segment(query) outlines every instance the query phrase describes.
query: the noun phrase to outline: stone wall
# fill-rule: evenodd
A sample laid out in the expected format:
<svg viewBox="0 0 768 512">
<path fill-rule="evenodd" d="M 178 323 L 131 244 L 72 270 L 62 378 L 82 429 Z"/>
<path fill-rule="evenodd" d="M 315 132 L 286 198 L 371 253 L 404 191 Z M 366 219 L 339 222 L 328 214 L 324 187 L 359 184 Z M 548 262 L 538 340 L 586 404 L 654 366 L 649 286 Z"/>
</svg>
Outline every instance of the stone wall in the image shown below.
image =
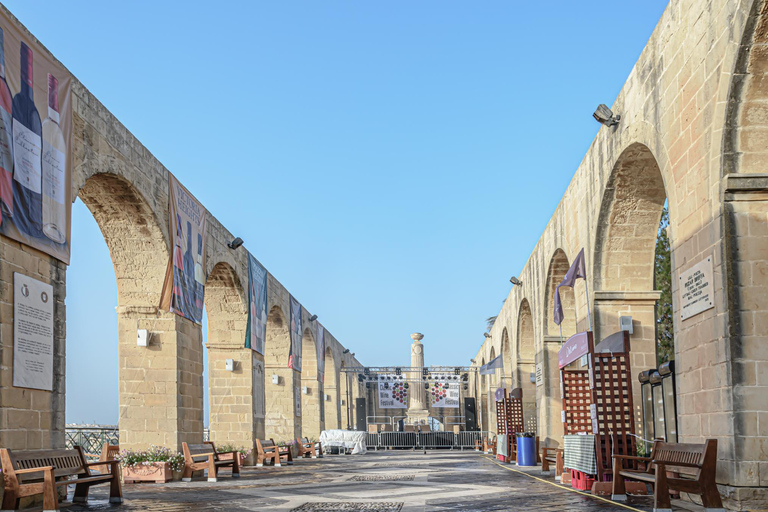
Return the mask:
<svg viewBox="0 0 768 512">
<path fill-rule="evenodd" d="M 521 376 L 527 373 L 529 364 L 521 353 L 521 331 L 527 317 L 521 314 L 521 303 L 529 304 L 536 360 L 551 367 L 544 372 L 546 383 L 537 390 L 538 429 L 544 443 L 561 444 L 559 389 L 555 400 L 551 395 L 559 384 L 553 370 L 560 338 L 552 328 L 551 282 L 559 282 L 557 255 L 564 254 L 570 265 L 583 247 L 586 257 L 588 280 L 576 282 L 572 315 L 578 331 L 587 330 L 590 312 L 597 341 L 619 330 L 618 316 L 633 316 L 631 363 L 636 405 L 640 406 L 636 375 L 642 370 L 655 367 L 655 326 L 653 264 L 656 234 L 664 201 L 668 202 L 672 253 L 676 371 L 679 437 L 682 442 L 700 442 L 707 437 L 718 439 L 718 481 L 728 507 L 739 509 L 768 507 L 765 488 L 768 476 L 768 438 L 760 421 L 768 414 L 765 341 L 768 327 L 761 319 L 768 308 L 766 253 L 768 228 L 768 180 L 766 175 L 768 128 L 768 7 L 763 0 L 671 0 L 611 110 L 622 116 L 618 126 L 601 128 L 526 264 L 516 274 L 523 284 L 512 288 L 490 334 L 474 359 L 479 362 L 501 349 L 505 329 L 511 338 L 512 354 L 504 359 L 506 373 L 522 366 Z M 709 257 L 714 265 L 714 308 L 682 320 L 679 285 L 681 273 Z"/>
</svg>

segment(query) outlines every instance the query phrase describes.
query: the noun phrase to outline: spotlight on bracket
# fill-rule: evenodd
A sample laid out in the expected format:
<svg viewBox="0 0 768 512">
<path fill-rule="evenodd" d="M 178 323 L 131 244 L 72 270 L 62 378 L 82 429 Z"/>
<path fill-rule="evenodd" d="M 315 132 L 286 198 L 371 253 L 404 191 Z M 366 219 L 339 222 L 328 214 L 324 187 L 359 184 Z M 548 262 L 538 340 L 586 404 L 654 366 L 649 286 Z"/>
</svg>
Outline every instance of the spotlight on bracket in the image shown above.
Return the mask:
<svg viewBox="0 0 768 512">
<path fill-rule="evenodd" d="M 594 119 L 604 125 L 610 127 L 617 125 L 621 119 L 621 115 L 616 115 L 604 104 L 600 104 L 597 108 L 593 115 Z"/>
<path fill-rule="evenodd" d="M 487 332 L 485 332 L 484 335 L 485 338 L 491 338 L 491 335 Z"/>
<path fill-rule="evenodd" d="M 314 314 L 316 315 L 312 315 L 309 319 L 310 322 L 317 320 L 318 316 L 318 315 Z"/>
<path fill-rule="evenodd" d="M 510 281 L 513 285 L 518 286 L 522 286 L 522 283 L 517 277 L 513 276 L 510 279 Z"/>
<path fill-rule="evenodd" d="M 350 352 L 350 349 L 345 349 L 343 352 L 343 354 L 346 354 Z"/>
<path fill-rule="evenodd" d="M 235 238 L 235 239 L 228 243 L 227 242 L 227 246 L 231 249 L 234 250 L 238 248 L 243 245 L 244 242 L 242 238 L 238 237 Z"/>
</svg>

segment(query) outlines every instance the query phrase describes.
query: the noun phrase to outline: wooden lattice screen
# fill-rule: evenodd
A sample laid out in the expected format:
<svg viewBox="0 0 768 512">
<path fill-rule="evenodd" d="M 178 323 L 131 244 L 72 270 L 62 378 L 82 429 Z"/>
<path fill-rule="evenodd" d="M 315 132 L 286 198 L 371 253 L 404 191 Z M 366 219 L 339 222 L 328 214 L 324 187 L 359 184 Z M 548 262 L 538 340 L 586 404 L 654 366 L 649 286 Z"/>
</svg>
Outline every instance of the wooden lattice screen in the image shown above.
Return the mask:
<svg viewBox="0 0 768 512">
<path fill-rule="evenodd" d="M 570 370 L 560 369 L 562 387 L 561 391 L 562 397 L 564 416 L 564 434 L 592 433 L 592 423 L 590 415 L 590 405 L 592 402 L 592 391 L 590 388 L 589 374 L 587 370 Z"/>
<path fill-rule="evenodd" d="M 507 425 L 509 432 L 513 435 L 519 432 L 525 432 L 523 410 L 523 403 L 522 398 L 518 398 L 510 396 L 507 400 L 508 404 L 507 409 Z"/>
<path fill-rule="evenodd" d="M 609 336 L 596 348 L 598 350 L 605 345 L 612 345 L 617 350 L 609 351 L 593 351 L 589 356 L 592 369 L 594 373 L 593 399 L 595 414 L 593 429 L 596 434 L 596 450 L 599 479 L 603 480 L 603 474 L 610 474 L 612 466 L 612 455 L 636 455 L 634 434 L 635 430 L 631 377 L 629 346 L 629 334 L 623 331 Z"/>
</svg>

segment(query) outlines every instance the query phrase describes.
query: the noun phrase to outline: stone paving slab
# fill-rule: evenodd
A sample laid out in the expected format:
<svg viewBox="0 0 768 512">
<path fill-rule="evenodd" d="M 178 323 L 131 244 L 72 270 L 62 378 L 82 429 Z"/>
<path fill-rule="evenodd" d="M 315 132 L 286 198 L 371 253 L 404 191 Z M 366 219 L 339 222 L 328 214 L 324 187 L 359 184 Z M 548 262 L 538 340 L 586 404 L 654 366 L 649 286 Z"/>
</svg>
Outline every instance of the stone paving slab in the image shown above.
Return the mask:
<svg viewBox="0 0 768 512">
<path fill-rule="evenodd" d="M 219 482 L 209 483 L 204 477 L 188 483 L 176 482 L 165 484 L 129 484 L 124 486 L 124 505 L 108 504 L 107 494 L 108 488 L 104 486 L 94 488 L 88 505 L 68 504 L 65 510 L 72 512 L 110 511 L 115 512 L 155 511 L 160 512 L 194 511 L 294 511 L 300 512 L 323 511 L 383 511 L 398 510 L 402 512 L 495 511 L 580 511 L 597 510 L 603 512 L 652 511 L 651 497 L 630 497 L 626 503 L 629 507 L 574 492 L 563 486 L 555 485 L 553 477 L 541 476 L 539 468 L 511 471 L 516 467 L 497 463 L 492 458 L 473 452 L 430 451 L 426 453 L 409 451 L 379 451 L 360 456 L 327 456 L 321 459 L 301 459 L 292 466 L 277 468 L 244 468 L 241 479 L 233 479 L 226 468 L 219 473 Z M 685 508 L 674 505 L 675 511 L 692 510 L 687 503 Z"/>
</svg>

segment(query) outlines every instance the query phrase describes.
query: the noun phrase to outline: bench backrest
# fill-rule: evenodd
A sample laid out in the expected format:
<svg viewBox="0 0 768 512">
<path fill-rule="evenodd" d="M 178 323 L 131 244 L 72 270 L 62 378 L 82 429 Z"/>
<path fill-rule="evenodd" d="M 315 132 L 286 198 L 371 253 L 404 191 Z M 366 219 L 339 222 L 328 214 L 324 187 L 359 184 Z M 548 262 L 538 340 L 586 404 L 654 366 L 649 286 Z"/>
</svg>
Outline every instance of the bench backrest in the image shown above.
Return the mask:
<svg viewBox="0 0 768 512">
<path fill-rule="evenodd" d="M 103 443 L 102 450 L 98 461 L 116 460 L 115 459 L 119 454 L 119 445 L 111 445 L 108 443 Z"/>
<path fill-rule="evenodd" d="M 15 451 L 7 450 L 9 461 L 3 460 L 4 465 L 10 463 L 13 469 L 28 469 L 37 467 L 54 466 L 54 474 L 56 478 L 74 475 L 89 474 L 85 466 L 86 461 L 84 454 L 79 446 L 71 450 L 49 450 Z M 43 473 L 32 473 L 18 476 L 19 482 L 41 480 Z M 4 470 L 11 469 L 3 467 Z"/>
<path fill-rule="evenodd" d="M 186 459 L 196 462 L 202 462 L 208 459 L 208 455 L 200 455 L 205 454 L 214 453 L 214 459 L 217 460 L 217 457 L 215 447 L 213 443 L 207 442 L 200 444 L 193 444 L 183 443 L 184 455 Z"/>
<path fill-rule="evenodd" d="M 264 448 L 274 448 L 275 446 L 274 442 L 272 439 L 268 439 L 262 440 L 257 439 L 257 449 L 260 453 L 264 454 Z"/>
<path fill-rule="evenodd" d="M 716 463 L 717 449 L 717 439 L 709 439 L 703 444 L 668 443 L 664 442 L 656 442 L 654 446 L 653 459 L 661 462 L 670 463 L 670 465 L 666 466 L 668 470 L 690 475 L 698 476 L 702 470 L 710 470 L 714 471 Z M 698 465 L 697 468 L 674 466 L 675 462 Z"/>
</svg>

